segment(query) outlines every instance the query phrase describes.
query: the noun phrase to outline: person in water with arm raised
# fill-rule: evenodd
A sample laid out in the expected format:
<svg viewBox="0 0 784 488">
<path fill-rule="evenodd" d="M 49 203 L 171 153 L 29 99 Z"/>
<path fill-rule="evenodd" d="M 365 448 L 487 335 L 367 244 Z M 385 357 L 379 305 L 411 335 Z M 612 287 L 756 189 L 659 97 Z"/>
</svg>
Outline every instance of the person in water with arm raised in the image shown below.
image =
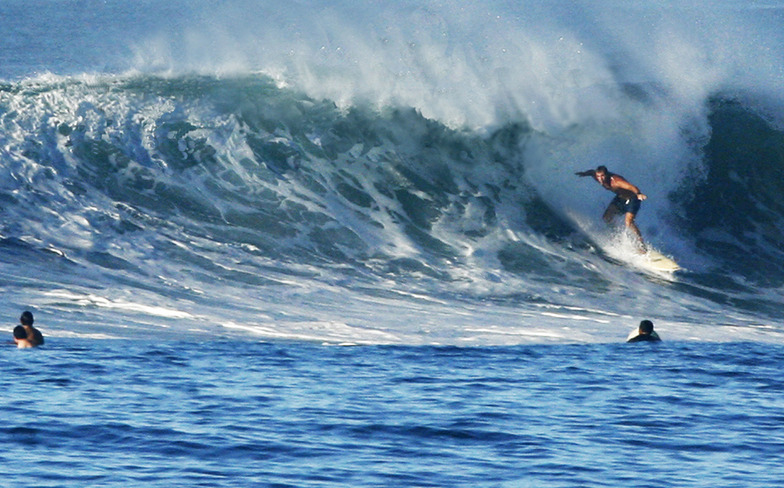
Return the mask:
<svg viewBox="0 0 784 488">
<path fill-rule="evenodd" d="M 600 166 L 595 170 L 589 170 L 574 173 L 580 177 L 591 176 L 606 189 L 612 192 L 616 195 L 607 208 L 604 213 L 603 218 L 609 225 L 618 214 L 624 213 L 626 227 L 631 230 L 638 239 L 642 251 L 645 252 L 646 248 L 640 231 L 636 224 L 635 219 L 643 200 L 647 199 L 647 196 L 642 193 L 639 188 L 632 184 L 620 175 L 609 172 L 605 166 Z"/>
</svg>

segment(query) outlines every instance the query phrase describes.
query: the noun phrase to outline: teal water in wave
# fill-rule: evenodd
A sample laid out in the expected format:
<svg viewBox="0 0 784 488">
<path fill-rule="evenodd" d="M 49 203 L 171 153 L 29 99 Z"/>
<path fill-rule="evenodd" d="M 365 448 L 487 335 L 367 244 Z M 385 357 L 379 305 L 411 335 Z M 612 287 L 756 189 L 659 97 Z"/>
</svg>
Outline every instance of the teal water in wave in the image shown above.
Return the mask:
<svg viewBox="0 0 784 488">
<path fill-rule="evenodd" d="M 56 340 L 39 350 L 0 349 L 4 421 L 0 431 L 5 486 L 23 487 L 146 486 L 279 487 L 353 486 L 510 487 L 547 486 L 774 487 L 784 474 L 778 458 L 784 439 L 784 383 L 778 366 L 784 358 L 782 346 L 741 343 L 721 344 L 672 343 L 646 344 L 526 346 L 489 348 L 422 347 L 330 347 L 292 343 L 170 343 Z"/>
<path fill-rule="evenodd" d="M 700 339 L 703 326 L 722 325 L 714 340 L 779 340 L 781 300 L 782 209 L 776 202 L 782 132 L 752 109 L 725 98 L 709 101 L 711 135 L 704 143 L 702 167 L 676 168 L 684 174 L 668 196 L 650 180 L 652 195 L 638 218 L 649 244 L 674 253 L 684 272 L 656 276 L 634 267 L 633 253 L 617 243 L 600 219 L 608 192 L 567 172 L 577 167 L 538 155 L 547 136 L 526 123 L 505 124 L 488 133 L 452 128 L 409 108 L 374 109 L 364 104 L 345 109 L 253 74 L 240 77 L 135 75 L 122 77 L 40 79 L 8 84 L 0 93 L 0 137 L 6 150 L 0 182 L 0 245 L 5 257 L 0 283 L 8 309 L 37 308 L 52 334 L 134 337 L 152 327 L 162 336 L 233 333 L 340 343 L 457 344 L 510 344 L 532 342 L 605 342 L 624 335 L 626 329 L 643 318 L 652 318 L 677 339 Z M 574 144 L 595 144 L 604 136 L 593 127 L 572 135 Z M 553 193 L 548 190 L 552 178 L 570 178 Z M 545 162 L 552 165 L 545 179 L 533 181 Z M 748 165 L 758 156 L 765 156 L 759 168 Z"/>
</svg>

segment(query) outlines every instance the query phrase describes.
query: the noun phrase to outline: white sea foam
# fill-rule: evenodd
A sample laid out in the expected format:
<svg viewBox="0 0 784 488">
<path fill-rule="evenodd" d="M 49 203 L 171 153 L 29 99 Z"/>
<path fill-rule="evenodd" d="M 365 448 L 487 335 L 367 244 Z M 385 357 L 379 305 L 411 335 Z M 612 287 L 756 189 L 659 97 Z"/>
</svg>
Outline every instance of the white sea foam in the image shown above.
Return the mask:
<svg viewBox="0 0 784 488">
<path fill-rule="evenodd" d="M 269 5 L 236 0 L 218 3 L 193 2 L 204 20 L 181 23 L 181 31 L 140 39 L 135 44 L 137 65 L 206 72 L 246 72 L 254 70 L 272 74 L 317 96 L 348 104 L 365 99 L 381 105 L 390 103 L 416 107 L 427 116 L 453 123 L 479 127 L 525 116 L 538 128 L 561 128 L 590 120 L 613 120 L 628 110 L 622 96 L 622 83 L 641 83 L 653 88 L 646 95 L 655 108 L 698 108 L 706 96 L 720 89 L 744 89 L 781 95 L 776 87 L 783 53 L 779 9 L 761 9 L 712 0 L 679 5 L 671 2 L 540 2 L 390 2 L 358 3 L 316 1 Z"/>
</svg>

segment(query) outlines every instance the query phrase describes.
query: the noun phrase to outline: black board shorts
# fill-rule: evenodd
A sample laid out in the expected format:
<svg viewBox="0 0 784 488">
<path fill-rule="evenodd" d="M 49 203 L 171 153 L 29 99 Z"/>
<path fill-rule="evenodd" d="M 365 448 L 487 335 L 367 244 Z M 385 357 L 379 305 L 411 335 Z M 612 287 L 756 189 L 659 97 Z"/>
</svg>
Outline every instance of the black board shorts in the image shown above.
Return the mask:
<svg viewBox="0 0 784 488">
<path fill-rule="evenodd" d="M 622 213 L 630 213 L 634 215 L 638 214 L 641 204 L 641 200 L 637 198 L 627 200 L 620 197 L 621 196 L 616 196 L 611 203 L 613 205 Z"/>
</svg>

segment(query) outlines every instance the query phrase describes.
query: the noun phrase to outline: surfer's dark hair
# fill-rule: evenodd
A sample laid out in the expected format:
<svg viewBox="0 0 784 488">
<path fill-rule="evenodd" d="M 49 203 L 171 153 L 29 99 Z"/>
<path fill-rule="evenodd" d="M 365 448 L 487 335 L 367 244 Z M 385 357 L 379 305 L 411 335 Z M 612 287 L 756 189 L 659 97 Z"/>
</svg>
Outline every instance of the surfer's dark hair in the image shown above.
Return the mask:
<svg viewBox="0 0 784 488">
<path fill-rule="evenodd" d="M 26 339 L 27 337 L 27 333 L 24 327 L 20 325 L 14 328 L 13 333 L 14 338 L 19 339 Z"/>
<path fill-rule="evenodd" d="M 27 325 L 32 326 L 34 322 L 34 318 L 32 313 L 30 311 L 27 311 L 23 312 L 20 318 L 20 323 L 21 321 L 22 325 Z"/>
<path fill-rule="evenodd" d="M 643 320 L 642 322 L 641 320 L 639 327 L 639 331 L 644 334 L 648 334 L 652 333 L 654 328 L 653 323 L 649 320 Z"/>
<path fill-rule="evenodd" d="M 607 173 L 608 171 L 607 167 L 603 165 L 601 165 L 597 167 L 596 171 L 599 172 L 603 172 Z"/>
</svg>

